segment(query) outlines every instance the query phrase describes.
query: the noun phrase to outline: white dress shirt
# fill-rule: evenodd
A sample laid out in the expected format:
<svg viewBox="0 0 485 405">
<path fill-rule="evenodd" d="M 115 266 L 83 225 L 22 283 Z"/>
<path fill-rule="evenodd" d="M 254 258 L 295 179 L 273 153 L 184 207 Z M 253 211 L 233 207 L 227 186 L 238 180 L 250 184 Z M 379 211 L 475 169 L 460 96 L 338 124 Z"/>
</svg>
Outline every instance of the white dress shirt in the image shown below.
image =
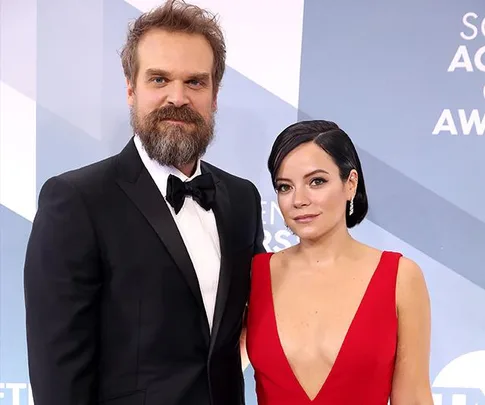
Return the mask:
<svg viewBox="0 0 485 405">
<path fill-rule="evenodd" d="M 215 218 L 212 210 L 206 211 L 188 195 L 181 210 L 176 214 L 172 206 L 167 202 L 168 207 L 175 221 L 186 247 L 196 272 L 209 324 L 210 331 L 212 328 L 213 318 L 219 279 L 220 263 L 221 257 L 219 239 Z M 189 178 L 177 169 L 173 167 L 163 166 L 149 158 L 138 136 L 134 137 L 135 144 L 142 161 L 164 198 L 166 198 L 167 179 L 170 174 L 177 176 L 183 181 L 188 181 L 201 174 L 200 161 L 198 161 L 195 173 Z"/>
</svg>

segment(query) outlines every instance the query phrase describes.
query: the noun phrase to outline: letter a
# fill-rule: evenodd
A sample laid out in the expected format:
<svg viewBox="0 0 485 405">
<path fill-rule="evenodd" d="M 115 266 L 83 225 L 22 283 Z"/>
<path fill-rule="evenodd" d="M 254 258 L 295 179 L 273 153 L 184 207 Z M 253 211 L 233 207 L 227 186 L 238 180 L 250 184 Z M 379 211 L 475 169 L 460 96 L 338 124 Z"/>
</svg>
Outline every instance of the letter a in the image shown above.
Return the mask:
<svg viewBox="0 0 485 405">
<path fill-rule="evenodd" d="M 458 68 L 465 68 L 467 72 L 473 72 L 473 67 L 472 62 L 468 53 L 467 47 L 465 45 L 461 45 L 457 50 L 453 59 L 448 68 L 448 72 L 454 72 Z"/>
<path fill-rule="evenodd" d="M 450 110 L 448 109 L 444 109 L 432 133 L 434 135 L 436 135 L 444 131 L 448 131 L 453 135 L 458 135 L 458 133 Z"/>
</svg>

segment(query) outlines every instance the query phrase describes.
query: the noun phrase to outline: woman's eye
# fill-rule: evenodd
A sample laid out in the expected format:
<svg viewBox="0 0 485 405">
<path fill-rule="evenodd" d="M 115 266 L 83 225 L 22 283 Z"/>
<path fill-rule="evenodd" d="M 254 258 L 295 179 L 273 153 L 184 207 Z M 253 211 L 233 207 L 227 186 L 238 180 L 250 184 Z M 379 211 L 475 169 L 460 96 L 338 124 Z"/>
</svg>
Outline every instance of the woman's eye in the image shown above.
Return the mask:
<svg viewBox="0 0 485 405">
<path fill-rule="evenodd" d="M 281 184 L 277 186 L 277 191 L 280 192 L 284 192 L 288 191 L 290 187 L 288 187 L 290 186 L 285 184 Z"/>
<path fill-rule="evenodd" d="M 314 185 L 318 186 L 323 184 L 327 182 L 325 179 L 321 178 L 314 178 L 313 180 L 312 178 L 311 184 Z"/>
</svg>

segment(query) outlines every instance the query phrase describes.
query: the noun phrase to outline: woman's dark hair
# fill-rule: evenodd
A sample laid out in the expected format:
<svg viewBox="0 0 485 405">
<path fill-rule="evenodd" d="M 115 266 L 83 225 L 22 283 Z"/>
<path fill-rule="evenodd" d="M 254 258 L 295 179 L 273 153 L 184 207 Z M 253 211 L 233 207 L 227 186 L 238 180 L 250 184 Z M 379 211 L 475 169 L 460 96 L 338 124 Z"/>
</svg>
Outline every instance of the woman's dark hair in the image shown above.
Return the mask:
<svg viewBox="0 0 485 405">
<path fill-rule="evenodd" d="M 368 203 L 363 174 L 360 161 L 356 150 L 349 136 L 333 122 L 321 120 L 311 120 L 298 122 L 289 126 L 280 133 L 274 143 L 268 161 L 268 166 L 271 176 L 273 187 L 276 188 L 276 177 L 282 162 L 289 153 L 299 146 L 305 143 L 312 142 L 321 147 L 333 160 L 338 167 L 342 181 L 346 181 L 352 169 L 356 170 L 358 174 L 358 183 L 355 197 L 354 198 L 354 210 L 352 215 L 349 215 L 349 208 L 350 202 L 347 202 L 346 213 L 346 224 L 349 229 L 360 223 L 366 216 L 368 209 Z"/>
</svg>

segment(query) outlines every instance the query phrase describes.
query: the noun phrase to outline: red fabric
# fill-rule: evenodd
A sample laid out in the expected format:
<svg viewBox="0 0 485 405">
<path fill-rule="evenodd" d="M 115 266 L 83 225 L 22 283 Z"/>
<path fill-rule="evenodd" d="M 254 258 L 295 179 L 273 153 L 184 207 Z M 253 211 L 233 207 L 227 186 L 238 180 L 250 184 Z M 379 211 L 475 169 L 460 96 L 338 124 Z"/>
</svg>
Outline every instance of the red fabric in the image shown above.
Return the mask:
<svg viewBox="0 0 485 405">
<path fill-rule="evenodd" d="M 395 293 L 397 271 L 400 253 L 384 252 L 373 275 L 328 377 L 313 401 L 306 394 L 291 369 L 279 340 L 273 303 L 269 263 L 272 253 L 263 253 L 255 256 L 253 262 L 251 289 L 247 322 L 247 350 L 252 365 L 255 371 L 256 391 L 259 405 L 386 405 L 390 395 L 397 343 L 397 322 Z"/>
</svg>

